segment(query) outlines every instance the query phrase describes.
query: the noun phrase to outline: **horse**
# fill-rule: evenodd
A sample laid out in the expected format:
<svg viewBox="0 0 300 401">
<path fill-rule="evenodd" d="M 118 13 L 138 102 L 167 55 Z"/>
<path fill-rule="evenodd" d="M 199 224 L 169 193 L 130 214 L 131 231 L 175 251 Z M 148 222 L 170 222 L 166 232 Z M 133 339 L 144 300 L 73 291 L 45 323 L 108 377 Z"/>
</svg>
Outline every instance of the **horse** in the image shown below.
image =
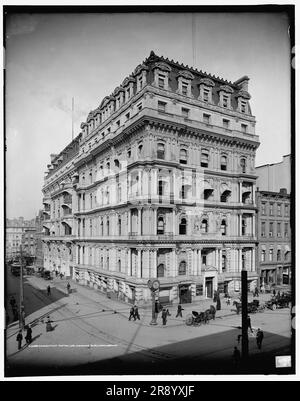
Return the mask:
<svg viewBox="0 0 300 401">
<path fill-rule="evenodd" d="M 234 302 L 233 300 L 233 305 L 236 306 L 237 315 L 238 314 L 241 312 L 242 308 L 242 304 L 239 302 L 235 300 Z"/>
<path fill-rule="evenodd" d="M 209 320 L 215 320 L 216 310 L 216 308 L 212 305 L 209 306 L 211 307 L 204 312 L 205 318 L 205 323 L 209 323 Z"/>
</svg>

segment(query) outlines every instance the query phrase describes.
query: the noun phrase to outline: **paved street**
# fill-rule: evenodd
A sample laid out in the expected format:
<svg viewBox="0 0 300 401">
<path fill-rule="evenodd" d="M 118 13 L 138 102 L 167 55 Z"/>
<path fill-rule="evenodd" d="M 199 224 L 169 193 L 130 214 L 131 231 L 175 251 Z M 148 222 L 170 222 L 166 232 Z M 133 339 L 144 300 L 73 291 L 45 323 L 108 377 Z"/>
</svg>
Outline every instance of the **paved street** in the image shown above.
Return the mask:
<svg viewBox="0 0 300 401">
<path fill-rule="evenodd" d="M 146 374 L 231 373 L 241 373 L 241 368 L 234 369 L 232 358 L 233 346 L 238 346 L 237 337 L 241 332 L 241 316 L 237 315 L 233 307 L 222 302 L 222 310 L 217 312 L 217 319 L 199 327 L 186 326 L 185 317 L 193 310 L 205 310 L 212 302 L 208 300 L 200 303 L 184 305 L 183 318 L 176 318 L 176 305 L 170 308 L 171 315 L 166 326 L 162 326 L 162 321 L 159 315 L 157 326 L 150 326 L 151 310 L 140 308 L 141 321 L 128 321 L 130 307 L 124 303 L 108 299 L 105 295 L 89 288 L 80 286 L 71 281 L 72 293 L 68 297 L 65 280 L 56 279 L 50 282 L 36 276 L 25 276 L 24 281 L 26 324 L 32 324 L 33 340 L 31 346 L 25 346 L 18 352 L 17 347 L 16 336 L 18 329 L 18 322 L 10 323 L 7 329 L 7 375 L 80 374 Z M 261 327 L 265 334 L 262 350 L 257 349 L 255 338 L 250 336 L 249 343 L 251 362 L 251 372 L 266 373 L 274 368 L 274 355 L 290 355 L 290 314 L 288 308 L 274 311 L 269 310 L 251 315 L 253 328 Z M 7 297 L 12 293 L 18 294 L 19 278 L 7 273 Z M 46 333 L 46 316 L 50 316 L 54 330 Z M 46 286 L 51 283 L 51 296 L 47 295 Z"/>
</svg>

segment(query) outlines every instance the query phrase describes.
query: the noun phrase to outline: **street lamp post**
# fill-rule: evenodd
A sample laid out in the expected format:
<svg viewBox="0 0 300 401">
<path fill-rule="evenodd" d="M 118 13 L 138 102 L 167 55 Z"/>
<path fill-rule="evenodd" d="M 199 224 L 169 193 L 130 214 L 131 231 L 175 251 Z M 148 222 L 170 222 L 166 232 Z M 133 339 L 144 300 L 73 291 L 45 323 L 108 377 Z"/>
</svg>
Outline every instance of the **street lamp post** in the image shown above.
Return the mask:
<svg viewBox="0 0 300 401">
<path fill-rule="evenodd" d="M 23 330 L 25 326 L 25 320 L 24 301 L 24 296 L 23 277 L 23 254 L 22 243 L 20 246 L 20 290 L 19 309 L 19 327 Z M 23 242 L 23 238 L 22 236 L 22 240 Z"/>
<path fill-rule="evenodd" d="M 156 280 L 152 281 L 151 278 L 148 282 L 148 286 L 151 291 L 152 305 L 152 319 L 150 323 L 150 325 L 157 325 L 157 320 L 156 301 L 158 300 L 159 288 L 160 285 L 159 280 Z"/>
<path fill-rule="evenodd" d="M 241 272 L 242 290 L 242 295 L 241 299 L 242 305 L 242 358 L 244 363 L 246 363 L 248 359 L 249 353 L 248 332 L 248 289 L 247 270 L 242 270 Z"/>
</svg>

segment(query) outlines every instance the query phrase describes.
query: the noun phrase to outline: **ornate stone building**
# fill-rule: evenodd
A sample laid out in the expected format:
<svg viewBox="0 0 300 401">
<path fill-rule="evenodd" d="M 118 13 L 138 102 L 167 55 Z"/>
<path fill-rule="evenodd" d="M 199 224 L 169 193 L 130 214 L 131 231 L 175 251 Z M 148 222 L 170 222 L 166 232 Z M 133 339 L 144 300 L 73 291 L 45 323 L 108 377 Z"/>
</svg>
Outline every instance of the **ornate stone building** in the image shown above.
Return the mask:
<svg viewBox="0 0 300 401">
<path fill-rule="evenodd" d="M 160 282 L 160 299 L 167 302 L 176 301 L 187 302 L 204 297 L 212 297 L 214 290 L 227 291 L 240 291 L 240 269 L 247 268 L 250 288 L 254 287 L 258 280 L 255 252 L 255 153 L 259 143 L 255 130 L 255 121 L 249 104 L 248 77 L 244 77 L 233 83 L 158 56 L 152 52 L 148 58 L 89 114 L 76 141 L 78 148 L 69 163 L 69 169 L 62 173 L 60 165 L 54 165 L 63 155 L 53 158 L 44 189 L 45 200 L 50 206 L 47 243 L 49 267 L 59 267 L 79 282 L 95 287 L 111 296 L 131 302 L 148 302 L 151 297 L 147 283 L 150 278 L 158 278 Z M 69 224 L 57 212 L 65 207 L 62 200 L 67 187 L 72 200 L 72 211 Z M 61 246 L 69 248 L 71 270 L 62 267 L 57 253 Z M 65 225 L 71 226 L 71 232 L 66 235 Z"/>
</svg>

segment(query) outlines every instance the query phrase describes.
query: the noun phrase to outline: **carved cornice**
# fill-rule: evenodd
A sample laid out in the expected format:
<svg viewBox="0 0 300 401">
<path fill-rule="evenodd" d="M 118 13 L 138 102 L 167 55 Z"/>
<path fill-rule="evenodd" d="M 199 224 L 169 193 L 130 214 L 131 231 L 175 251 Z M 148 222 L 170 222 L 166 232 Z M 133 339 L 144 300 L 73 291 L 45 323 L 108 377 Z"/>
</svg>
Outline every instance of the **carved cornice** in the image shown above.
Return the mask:
<svg viewBox="0 0 300 401">
<path fill-rule="evenodd" d="M 167 63 L 161 62 L 156 62 L 154 65 L 153 69 L 159 69 L 163 71 L 170 72 L 171 72 L 172 69 L 171 68 Z"/>
<path fill-rule="evenodd" d="M 186 70 L 183 70 L 178 72 L 178 77 L 182 77 L 189 80 L 193 80 L 195 77 L 191 72 Z"/>
<path fill-rule="evenodd" d="M 232 93 L 230 94 L 234 93 L 234 91 L 230 86 L 226 85 L 221 85 L 219 89 L 219 91 L 223 91 L 227 93 Z"/>
<path fill-rule="evenodd" d="M 140 72 L 144 71 L 148 71 L 149 69 L 149 67 L 144 64 L 139 64 L 141 65 L 138 65 L 134 71 L 133 75 L 135 76 L 139 74 L 140 74 Z"/>
<path fill-rule="evenodd" d="M 134 82 L 133 83 L 137 80 L 132 76 L 128 76 L 130 77 L 126 77 L 122 83 L 121 87 L 122 86 L 123 87 L 127 86 L 130 82 Z"/>
<path fill-rule="evenodd" d="M 204 78 L 200 79 L 200 85 L 202 84 L 207 86 L 214 87 L 215 85 L 215 84 L 211 79 L 207 78 Z"/>
<path fill-rule="evenodd" d="M 237 97 L 241 97 L 245 99 L 249 100 L 251 99 L 251 95 L 246 91 L 244 90 L 240 90 L 237 95 Z"/>
</svg>

